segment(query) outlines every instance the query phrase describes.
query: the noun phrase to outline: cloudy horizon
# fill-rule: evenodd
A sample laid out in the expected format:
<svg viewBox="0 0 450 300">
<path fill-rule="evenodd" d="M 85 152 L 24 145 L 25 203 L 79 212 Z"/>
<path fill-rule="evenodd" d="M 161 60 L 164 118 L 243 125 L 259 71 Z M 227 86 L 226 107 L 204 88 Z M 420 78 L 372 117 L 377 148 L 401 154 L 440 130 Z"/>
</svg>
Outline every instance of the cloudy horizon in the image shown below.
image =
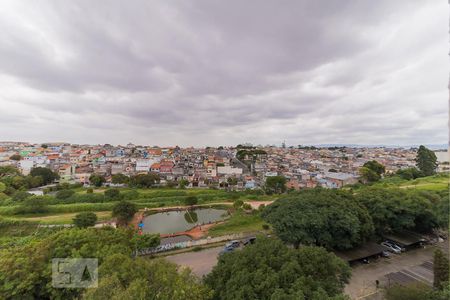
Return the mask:
<svg viewBox="0 0 450 300">
<path fill-rule="evenodd" d="M 337 1 L 135 1 L 131 4 L 118 1 L 3 1 L 0 10 L 0 25 L 4 30 L 0 42 L 0 83 L 2 90 L 0 97 L 0 140 L 35 142 L 60 141 L 83 144 L 127 144 L 197 146 L 235 145 L 239 143 L 270 144 L 364 144 L 377 145 L 448 144 L 449 95 L 448 86 L 449 7 L 446 1 Z"/>
</svg>

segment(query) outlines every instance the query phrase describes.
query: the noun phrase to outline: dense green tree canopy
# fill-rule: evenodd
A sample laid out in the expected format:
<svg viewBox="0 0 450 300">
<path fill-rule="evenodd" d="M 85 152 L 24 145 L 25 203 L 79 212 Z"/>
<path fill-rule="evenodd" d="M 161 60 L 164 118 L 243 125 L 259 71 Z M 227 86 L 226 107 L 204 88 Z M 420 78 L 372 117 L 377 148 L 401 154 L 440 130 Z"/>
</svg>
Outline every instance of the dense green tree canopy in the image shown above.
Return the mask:
<svg viewBox="0 0 450 300">
<path fill-rule="evenodd" d="M 26 214 L 43 213 L 48 212 L 48 206 L 46 201 L 44 197 L 40 196 L 32 196 L 25 199 L 18 208 L 15 209 L 15 213 L 18 214 Z"/>
<path fill-rule="evenodd" d="M 111 180 L 113 184 L 124 184 L 128 183 L 129 179 L 129 177 L 121 173 L 117 174 L 112 175 L 112 179 Z"/>
<path fill-rule="evenodd" d="M 56 193 L 56 198 L 59 199 L 67 199 L 74 195 L 75 193 L 75 191 L 68 189 L 64 189 L 59 191 Z"/>
<path fill-rule="evenodd" d="M 287 179 L 283 176 L 271 176 L 266 178 L 265 186 L 265 190 L 267 194 L 277 194 L 284 193 L 286 190 L 286 185 Z"/>
<path fill-rule="evenodd" d="M 372 160 L 370 161 L 366 161 L 368 162 L 364 163 L 363 167 L 365 167 L 375 172 L 376 174 L 381 175 L 385 173 L 385 166 L 384 166 L 377 161 L 376 160 Z"/>
<path fill-rule="evenodd" d="M 360 178 L 363 183 L 372 183 L 380 180 L 381 178 L 381 176 L 374 171 L 366 167 L 361 167 L 359 170 Z"/>
<path fill-rule="evenodd" d="M 112 212 L 112 216 L 116 218 L 117 220 L 118 225 L 127 225 L 129 221 L 133 218 L 134 214 L 138 211 L 137 206 L 133 203 L 126 201 L 120 201 L 113 206 Z"/>
<path fill-rule="evenodd" d="M 195 300 L 210 299 L 211 291 L 205 286 L 187 269 L 177 273 L 177 266 L 164 260 L 152 260 L 141 258 L 132 259 L 128 256 L 121 254 L 116 254 L 107 258 L 105 262 L 99 267 L 99 284 L 98 288 L 87 290 L 83 299 L 101 300 L 146 299 Z"/>
<path fill-rule="evenodd" d="M 120 190 L 115 188 L 109 188 L 111 189 L 107 189 L 104 193 L 106 199 L 109 200 L 120 200 L 122 198 L 121 195 Z"/>
<path fill-rule="evenodd" d="M 312 299 L 316 300 L 333 299 L 343 299 L 342 294 L 344 284 L 348 281 L 351 271 L 348 264 L 322 248 L 314 247 L 302 247 L 298 249 L 291 249 L 278 240 L 258 237 L 255 244 L 247 246 L 242 250 L 224 254 L 220 257 L 217 265 L 205 279 L 206 284 L 214 290 L 214 299 L 256 299 L 260 300 L 269 299 Z"/>
<path fill-rule="evenodd" d="M 304 190 L 276 201 L 272 204 L 266 207 L 262 213 L 263 218 L 272 225 L 277 235 L 283 240 L 296 246 L 301 244 L 322 246 L 331 249 L 348 249 L 361 244 L 373 234 L 373 223 L 366 208 L 355 200 L 352 193 L 338 190 L 315 189 L 313 190 Z"/>
<path fill-rule="evenodd" d="M 91 212 L 83 212 L 78 214 L 73 218 L 73 222 L 76 227 L 79 227 L 84 228 L 94 226 L 97 220 L 97 216 L 95 213 Z"/>
<path fill-rule="evenodd" d="M 416 159 L 416 165 L 420 171 L 425 175 L 423 176 L 430 176 L 435 174 L 436 173 L 437 163 L 437 158 L 434 152 L 431 150 L 422 145 L 418 148 Z"/>
<path fill-rule="evenodd" d="M 42 177 L 43 183 L 44 185 L 52 183 L 55 180 L 59 178 L 58 174 L 54 173 L 53 171 L 48 168 L 38 167 L 31 169 L 30 174 L 32 177 L 38 176 Z"/>
<path fill-rule="evenodd" d="M 397 175 L 406 180 L 412 180 L 423 176 L 423 174 L 417 168 L 413 167 L 412 168 L 400 169 L 396 172 Z"/>
<path fill-rule="evenodd" d="M 427 232 L 438 226 L 438 220 L 436 216 L 434 208 L 440 200 L 440 196 L 432 192 L 409 190 L 375 188 L 368 188 L 358 192 L 356 195 L 357 200 L 366 206 L 371 216 L 377 233 L 382 234 L 387 232 L 404 230 L 408 229 L 415 230 L 422 232 Z"/>
<path fill-rule="evenodd" d="M 71 299 L 79 295 L 83 291 L 79 289 L 53 289 L 51 283 L 52 279 L 50 262 L 52 258 L 65 258 L 74 257 L 99 258 L 99 265 L 109 256 L 118 253 L 131 255 L 133 250 L 131 239 L 133 232 L 109 228 L 99 229 L 89 228 L 87 229 L 67 229 L 56 233 L 42 240 L 24 245 L 0 250 L 0 298 L 5 299 L 15 298 L 20 299 Z"/>
<path fill-rule="evenodd" d="M 128 183 L 132 186 L 144 188 L 148 188 L 153 186 L 157 183 L 159 183 L 160 179 L 159 175 L 154 173 L 150 173 L 146 174 L 139 174 L 131 177 Z"/>
<path fill-rule="evenodd" d="M 90 289 L 87 297 L 91 299 L 105 299 L 107 294 L 113 299 L 139 299 L 134 297 L 128 298 L 121 298 L 120 288 L 127 289 L 133 280 L 128 279 L 146 278 L 146 282 L 152 295 L 159 294 L 159 299 L 169 299 L 177 295 L 181 295 L 183 289 L 188 289 L 192 283 L 192 291 L 187 291 L 201 295 L 204 291 L 207 295 L 207 289 L 197 282 L 188 274 L 178 275 L 175 266 L 161 262 L 151 262 L 145 259 L 132 260 L 131 256 L 136 247 L 133 231 L 120 229 L 107 228 L 97 229 L 93 228 L 81 229 L 74 228 L 62 230 L 47 237 L 24 245 L 0 249 L 0 299 L 78 299 L 85 291 L 81 289 L 56 289 L 52 287 L 51 258 L 98 258 L 101 277 L 98 289 Z M 123 279 L 118 285 L 111 288 L 110 294 L 105 293 L 104 287 L 108 277 L 113 275 Z M 146 286 L 132 284 L 130 292 L 139 288 L 147 290 Z M 153 241 L 159 242 L 159 236 L 150 234 L 149 238 Z M 93 298 L 88 296 L 93 294 L 99 297 Z"/>
<path fill-rule="evenodd" d="M 440 249 L 437 249 L 434 254 L 433 268 L 434 274 L 434 284 L 433 282 L 434 287 L 438 289 L 442 289 L 447 285 L 449 284 L 450 279 L 449 274 L 449 270 L 450 268 L 448 255 L 444 254 Z"/>
<path fill-rule="evenodd" d="M 89 178 L 89 180 L 90 184 L 95 186 L 97 187 L 101 187 L 105 181 L 106 181 L 104 176 L 96 174 L 92 174 Z"/>
</svg>

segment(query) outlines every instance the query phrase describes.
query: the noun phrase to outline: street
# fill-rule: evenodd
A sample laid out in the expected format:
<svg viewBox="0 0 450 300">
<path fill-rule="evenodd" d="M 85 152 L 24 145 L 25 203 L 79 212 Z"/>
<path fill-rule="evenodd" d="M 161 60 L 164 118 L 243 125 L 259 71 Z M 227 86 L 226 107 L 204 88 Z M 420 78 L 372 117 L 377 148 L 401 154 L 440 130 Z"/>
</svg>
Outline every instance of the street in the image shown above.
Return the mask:
<svg viewBox="0 0 450 300">
<path fill-rule="evenodd" d="M 179 265 L 183 267 L 189 267 L 195 275 L 199 277 L 208 274 L 217 263 L 217 257 L 219 253 L 223 248 L 223 246 L 211 248 L 196 252 L 188 252 L 174 255 L 165 257 L 166 259 Z"/>
</svg>

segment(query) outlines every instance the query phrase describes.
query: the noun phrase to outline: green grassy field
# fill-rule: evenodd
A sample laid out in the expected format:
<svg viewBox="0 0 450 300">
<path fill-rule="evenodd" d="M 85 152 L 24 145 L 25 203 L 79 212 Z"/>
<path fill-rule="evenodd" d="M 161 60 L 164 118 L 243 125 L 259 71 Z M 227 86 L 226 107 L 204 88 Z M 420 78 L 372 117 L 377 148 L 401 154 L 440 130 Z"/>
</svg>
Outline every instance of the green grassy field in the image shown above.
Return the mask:
<svg viewBox="0 0 450 300">
<path fill-rule="evenodd" d="M 209 231 L 209 235 L 214 236 L 212 237 L 218 236 L 236 233 L 249 232 L 255 232 L 263 230 L 263 224 L 266 224 L 259 215 L 255 214 L 248 214 L 241 212 L 237 212 L 231 216 L 225 223 L 219 224 L 213 227 Z"/>
<path fill-rule="evenodd" d="M 71 224 L 73 219 L 77 213 L 62 213 L 60 214 L 56 214 L 22 215 L 14 217 L 10 219 L 21 221 L 25 221 L 34 222 L 41 224 Z M 111 219 L 111 211 L 102 211 L 100 212 L 94 212 L 97 216 L 99 222 L 106 221 Z"/>
<path fill-rule="evenodd" d="M 18 220 L 24 220 L 35 221 L 44 224 L 68 224 L 72 223 L 72 219 L 77 213 L 84 212 L 94 212 L 99 216 L 99 220 L 103 221 L 110 218 L 110 213 L 116 201 L 100 202 L 87 202 L 71 203 L 73 200 L 68 203 L 60 203 L 65 200 L 59 200 L 54 204 L 47 205 L 47 212 L 44 214 L 31 214 L 26 215 L 20 214 L 16 214 L 16 210 L 21 206 L 9 203 L 9 205 L 0 206 L 0 217 L 7 217 Z M 195 189 L 155 188 L 147 189 L 142 188 L 133 190 L 137 192 L 137 197 L 127 200 L 135 203 L 139 209 L 177 206 L 184 205 L 184 201 L 186 197 L 194 195 L 198 198 L 198 204 L 205 205 L 212 203 L 233 203 L 234 194 L 222 190 L 202 189 Z M 240 199 L 244 201 L 253 200 L 273 200 L 275 196 L 240 194 Z M 86 194 L 87 188 L 74 188 L 75 194 L 81 196 Z M 121 194 L 125 195 L 134 189 L 128 188 L 119 188 Z M 101 188 L 94 190 L 94 193 L 104 193 L 108 188 Z"/>
<path fill-rule="evenodd" d="M 418 178 L 414 180 L 406 180 L 396 177 L 389 178 L 389 177 L 382 180 L 374 186 L 387 187 L 395 187 L 407 189 L 430 190 L 436 191 L 449 189 L 450 177 L 445 174 L 441 174 L 427 177 Z"/>
</svg>

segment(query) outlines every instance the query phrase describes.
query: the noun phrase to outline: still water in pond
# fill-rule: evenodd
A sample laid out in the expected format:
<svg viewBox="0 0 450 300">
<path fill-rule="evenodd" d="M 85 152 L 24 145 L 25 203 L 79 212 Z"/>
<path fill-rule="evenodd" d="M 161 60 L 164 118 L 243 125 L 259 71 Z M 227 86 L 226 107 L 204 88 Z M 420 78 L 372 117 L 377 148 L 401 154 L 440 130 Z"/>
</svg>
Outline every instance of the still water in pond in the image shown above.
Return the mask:
<svg viewBox="0 0 450 300">
<path fill-rule="evenodd" d="M 143 230 L 144 233 L 158 233 L 165 234 L 185 231 L 199 225 L 217 221 L 226 218 L 227 210 L 208 208 L 206 209 L 198 209 L 187 212 L 188 211 L 175 211 L 163 212 L 147 216 L 143 221 L 144 225 Z"/>
</svg>

